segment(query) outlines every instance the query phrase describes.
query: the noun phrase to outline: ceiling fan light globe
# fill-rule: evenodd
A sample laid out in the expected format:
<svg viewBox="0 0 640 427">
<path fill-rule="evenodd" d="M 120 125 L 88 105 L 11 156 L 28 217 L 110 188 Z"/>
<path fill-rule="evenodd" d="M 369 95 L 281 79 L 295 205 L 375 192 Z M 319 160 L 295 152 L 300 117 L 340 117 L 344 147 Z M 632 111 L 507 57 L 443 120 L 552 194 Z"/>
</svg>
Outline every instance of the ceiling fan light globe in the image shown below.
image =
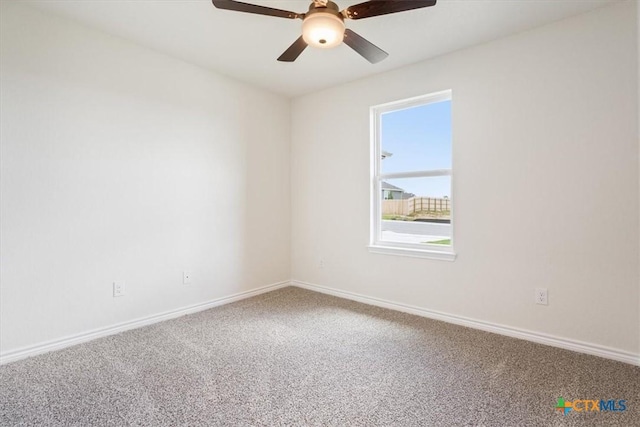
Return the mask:
<svg viewBox="0 0 640 427">
<path fill-rule="evenodd" d="M 305 42 L 309 45 L 321 48 L 332 48 L 342 43 L 344 36 L 345 26 L 343 21 L 338 17 L 330 13 L 319 12 L 321 13 L 315 13 L 306 17 L 302 25 L 302 35 Z"/>
</svg>

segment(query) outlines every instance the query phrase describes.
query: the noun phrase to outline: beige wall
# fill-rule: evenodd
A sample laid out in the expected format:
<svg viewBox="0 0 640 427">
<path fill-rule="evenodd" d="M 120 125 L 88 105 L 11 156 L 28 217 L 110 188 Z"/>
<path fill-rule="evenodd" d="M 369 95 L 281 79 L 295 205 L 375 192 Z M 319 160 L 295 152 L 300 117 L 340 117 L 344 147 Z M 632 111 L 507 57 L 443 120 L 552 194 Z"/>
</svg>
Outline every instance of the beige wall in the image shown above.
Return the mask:
<svg viewBox="0 0 640 427">
<path fill-rule="evenodd" d="M 3 353 L 203 302 L 288 279 L 290 254 L 289 154 L 290 150 L 290 101 L 111 36 L 11 2 L 2 2 L 2 30 L 1 225 L 0 348 Z M 112 298 L 112 281 L 125 280 L 128 294 L 121 298 Z M 191 270 L 193 284 L 182 285 L 182 270 Z"/>
<path fill-rule="evenodd" d="M 637 63 L 635 2 L 626 2 L 497 41 L 295 99 L 292 105 L 292 277 L 298 280 L 437 311 L 602 346 L 632 354 L 639 354 L 638 198 Z M 458 255 L 455 263 L 368 253 L 369 213 L 369 106 L 448 89 L 453 89 L 454 236 Z M 549 288 L 549 306 L 534 305 L 535 287 Z M 613 206 L 612 198 L 622 201 Z M 331 191 L 338 186 L 345 191 Z"/>
</svg>

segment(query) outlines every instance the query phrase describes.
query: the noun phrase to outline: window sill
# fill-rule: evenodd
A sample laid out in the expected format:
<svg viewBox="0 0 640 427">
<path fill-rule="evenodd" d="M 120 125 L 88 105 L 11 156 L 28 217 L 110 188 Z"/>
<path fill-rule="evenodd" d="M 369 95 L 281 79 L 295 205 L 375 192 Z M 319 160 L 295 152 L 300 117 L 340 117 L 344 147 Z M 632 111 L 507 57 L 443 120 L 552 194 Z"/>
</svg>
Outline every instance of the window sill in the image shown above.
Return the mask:
<svg viewBox="0 0 640 427">
<path fill-rule="evenodd" d="M 419 258 L 423 258 L 447 261 L 454 261 L 456 257 L 455 252 L 432 250 L 434 249 L 419 249 L 399 247 L 378 245 L 369 245 L 368 248 L 371 253 L 400 256 Z"/>
</svg>

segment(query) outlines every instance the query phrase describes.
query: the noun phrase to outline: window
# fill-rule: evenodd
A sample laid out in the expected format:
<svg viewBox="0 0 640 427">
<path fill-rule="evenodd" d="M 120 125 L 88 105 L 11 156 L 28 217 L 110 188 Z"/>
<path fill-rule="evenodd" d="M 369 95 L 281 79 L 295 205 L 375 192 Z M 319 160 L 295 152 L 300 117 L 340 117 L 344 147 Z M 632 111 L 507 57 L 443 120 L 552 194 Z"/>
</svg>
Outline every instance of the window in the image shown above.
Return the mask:
<svg viewBox="0 0 640 427">
<path fill-rule="evenodd" d="M 452 205 L 453 199 L 451 192 L 452 161 L 451 90 L 373 107 L 371 111 L 372 129 L 371 239 L 370 250 L 374 252 L 452 260 L 456 257 L 453 251 Z"/>
</svg>

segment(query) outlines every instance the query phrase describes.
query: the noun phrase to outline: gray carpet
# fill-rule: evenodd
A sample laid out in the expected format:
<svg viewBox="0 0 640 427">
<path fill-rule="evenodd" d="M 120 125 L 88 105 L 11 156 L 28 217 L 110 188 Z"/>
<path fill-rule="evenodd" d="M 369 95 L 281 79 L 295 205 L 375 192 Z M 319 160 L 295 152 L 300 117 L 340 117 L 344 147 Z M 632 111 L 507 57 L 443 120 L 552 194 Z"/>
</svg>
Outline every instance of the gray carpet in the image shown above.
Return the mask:
<svg viewBox="0 0 640 427">
<path fill-rule="evenodd" d="M 598 425 L 640 426 L 640 368 L 624 364 L 391 311 L 294 288 L 287 288 L 271 293 L 0 367 L 0 426 L 24 425 L 61 426 L 199 426 L 203 425 L 252 426 L 519 426 Z M 627 412 L 573 413 L 563 415 L 553 409 L 559 396 L 567 399 L 627 399 Z"/>
</svg>

